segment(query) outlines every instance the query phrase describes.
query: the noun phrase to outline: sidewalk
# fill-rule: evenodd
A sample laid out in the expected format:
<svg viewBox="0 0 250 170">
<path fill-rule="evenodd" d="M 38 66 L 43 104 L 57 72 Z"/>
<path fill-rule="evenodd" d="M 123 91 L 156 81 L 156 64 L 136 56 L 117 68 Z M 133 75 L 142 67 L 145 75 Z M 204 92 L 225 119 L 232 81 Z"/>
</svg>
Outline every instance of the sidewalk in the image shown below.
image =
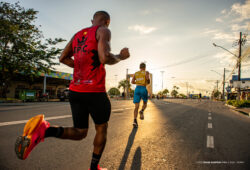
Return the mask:
<svg viewBox="0 0 250 170">
<path fill-rule="evenodd" d="M 250 117 L 250 108 L 239 108 L 226 104 L 225 105 L 234 110 L 244 114 Z"/>
<path fill-rule="evenodd" d="M 236 108 L 235 110 L 239 112 L 241 112 L 249 116 L 250 116 L 250 108 Z"/>
</svg>

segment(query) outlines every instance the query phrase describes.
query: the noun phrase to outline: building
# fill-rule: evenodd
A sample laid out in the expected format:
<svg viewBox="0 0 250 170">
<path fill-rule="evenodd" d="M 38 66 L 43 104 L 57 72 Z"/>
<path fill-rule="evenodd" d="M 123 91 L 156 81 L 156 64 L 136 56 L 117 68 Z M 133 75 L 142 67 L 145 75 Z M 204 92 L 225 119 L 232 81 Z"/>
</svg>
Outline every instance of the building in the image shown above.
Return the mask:
<svg viewBox="0 0 250 170">
<path fill-rule="evenodd" d="M 33 78 L 28 77 L 23 74 L 20 74 L 12 80 L 11 84 L 8 89 L 7 96 L 7 98 L 19 98 L 19 92 L 23 90 L 34 90 L 36 93 L 36 97 L 38 98 L 44 94 L 48 94 L 49 98 L 54 99 L 58 97 L 58 93 L 65 89 L 69 86 L 70 81 L 73 79 L 73 75 L 69 73 L 59 72 L 55 71 L 51 71 L 51 72 L 47 74 L 43 73 L 38 73 L 38 75 Z"/>
<path fill-rule="evenodd" d="M 238 77 L 237 75 L 233 75 L 231 80 L 229 81 L 229 85 L 226 89 L 228 93 L 228 99 L 236 99 L 236 97 L 238 93 L 238 89 L 240 89 L 241 97 L 242 100 L 250 100 L 250 78 L 241 78 L 241 81 L 238 81 Z"/>
</svg>

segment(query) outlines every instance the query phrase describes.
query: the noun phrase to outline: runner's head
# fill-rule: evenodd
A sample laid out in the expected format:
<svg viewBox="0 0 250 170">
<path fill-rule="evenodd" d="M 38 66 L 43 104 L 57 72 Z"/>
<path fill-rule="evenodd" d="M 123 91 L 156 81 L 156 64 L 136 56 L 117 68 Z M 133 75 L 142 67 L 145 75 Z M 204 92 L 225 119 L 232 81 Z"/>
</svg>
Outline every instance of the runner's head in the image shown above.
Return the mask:
<svg viewBox="0 0 250 170">
<path fill-rule="evenodd" d="M 92 22 L 93 25 L 99 25 L 103 26 L 108 27 L 110 22 L 110 15 L 105 11 L 98 11 L 94 14 Z"/>
<path fill-rule="evenodd" d="M 146 68 L 146 64 L 142 62 L 140 65 L 140 69 L 143 70 L 147 69 Z"/>
</svg>

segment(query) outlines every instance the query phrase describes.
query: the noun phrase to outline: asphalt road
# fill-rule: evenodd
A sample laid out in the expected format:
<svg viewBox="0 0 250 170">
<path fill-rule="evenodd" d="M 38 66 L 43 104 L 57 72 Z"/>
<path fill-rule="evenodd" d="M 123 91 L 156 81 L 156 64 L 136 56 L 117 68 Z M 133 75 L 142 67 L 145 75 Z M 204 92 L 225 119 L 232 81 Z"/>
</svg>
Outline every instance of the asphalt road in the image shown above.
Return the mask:
<svg viewBox="0 0 250 170">
<path fill-rule="evenodd" d="M 145 113 L 145 120 L 138 120 L 139 127 L 135 130 L 132 126 L 133 118 L 133 105 L 132 101 L 112 101 L 112 114 L 109 124 L 107 144 L 100 163 L 104 167 L 110 170 L 117 170 L 130 169 L 134 170 L 145 169 L 153 170 L 158 169 L 234 169 L 250 169 L 250 118 L 233 111 L 226 107 L 220 102 L 215 102 L 206 100 L 199 102 L 196 100 L 167 99 L 169 100 L 151 100 Z M 52 169 L 65 170 L 87 170 L 90 164 L 93 146 L 92 144 L 95 133 L 92 120 L 90 120 L 90 126 L 87 138 L 81 141 L 62 140 L 54 138 L 48 138 L 37 146 L 26 160 L 19 160 L 16 156 L 14 150 L 14 145 L 16 137 L 21 135 L 25 123 L 29 118 L 38 114 L 45 114 L 45 118 L 52 124 L 64 126 L 72 126 L 72 121 L 69 103 L 65 102 L 51 102 L 47 103 L 4 104 L 0 104 L 0 169 L 23 169 L 27 170 L 44 169 L 48 170 Z"/>
</svg>

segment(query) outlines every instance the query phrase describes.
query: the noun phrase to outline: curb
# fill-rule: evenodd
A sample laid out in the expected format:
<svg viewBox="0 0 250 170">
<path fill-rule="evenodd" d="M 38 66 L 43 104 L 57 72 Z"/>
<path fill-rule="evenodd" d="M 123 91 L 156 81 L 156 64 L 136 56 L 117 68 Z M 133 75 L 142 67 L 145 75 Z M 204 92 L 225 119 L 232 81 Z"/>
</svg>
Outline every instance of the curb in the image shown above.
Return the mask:
<svg viewBox="0 0 250 170">
<path fill-rule="evenodd" d="M 226 104 L 225 105 L 233 110 L 238 112 L 239 113 L 243 114 L 249 117 L 250 117 L 250 111 L 249 113 L 239 110 L 237 109 L 239 108 Z"/>
</svg>

